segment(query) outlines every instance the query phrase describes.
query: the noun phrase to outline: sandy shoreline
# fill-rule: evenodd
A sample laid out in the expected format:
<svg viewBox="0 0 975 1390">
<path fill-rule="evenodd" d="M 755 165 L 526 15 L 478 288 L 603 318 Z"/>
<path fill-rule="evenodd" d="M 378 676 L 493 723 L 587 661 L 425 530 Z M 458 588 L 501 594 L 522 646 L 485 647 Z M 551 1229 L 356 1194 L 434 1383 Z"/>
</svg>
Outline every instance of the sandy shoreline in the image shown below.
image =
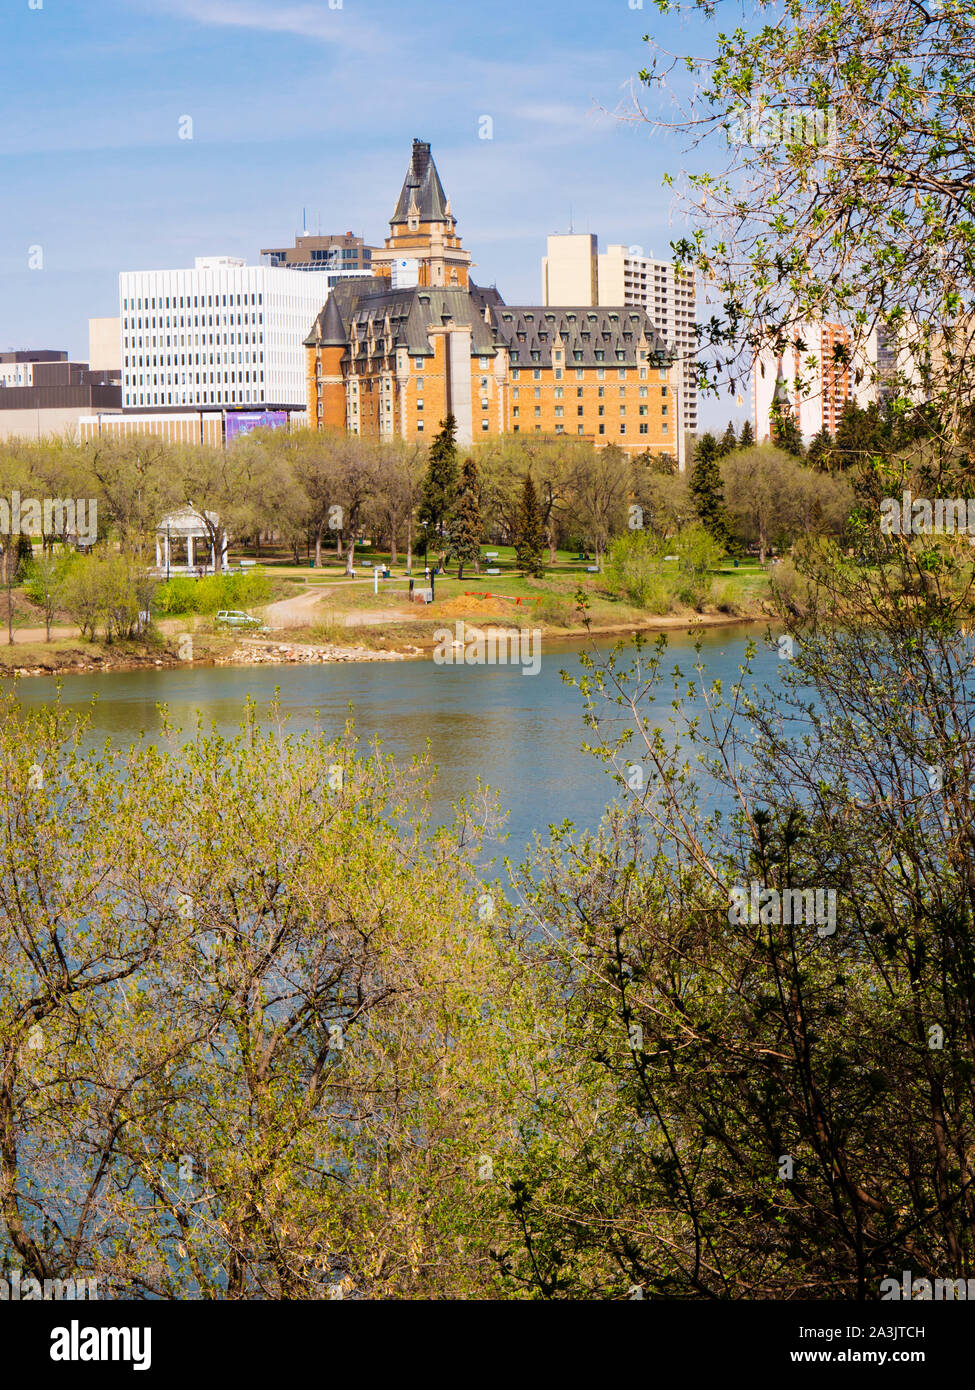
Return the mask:
<svg viewBox="0 0 975 1390">
<path fill-rule="evenodd" d="M 315 644 L 277 638 L 240 640 L 227 652 L 214 652 L 189 660 L 180 657 L 177 650 L 159 649 L 142 654 L 124 653 L 104 656 L 77 650 L 34 664 L 8 665 L 3 662 L 4 652 L 0 647 L 0 678 L 85 674 L 182 667 L 284 665 L 297 665 L 416 660 L 429 657 L 437 644 L 432 634 L 398 646 L 393 636 L 387 648 L 370 648 L 359 645 Z M 758 627 L 768 623 L 767 617 L 707 613 L 701 614 L 656 616 L 642 623 L 586 628 L 541 628 L 542 640 L 581 643 L 587 640 L 616 639 L 641 633 L 651 636 L 667 632 L 734 626 Z M 502 623 L 464 620 L 468 634 L 502 628 Z"/>
</svg>

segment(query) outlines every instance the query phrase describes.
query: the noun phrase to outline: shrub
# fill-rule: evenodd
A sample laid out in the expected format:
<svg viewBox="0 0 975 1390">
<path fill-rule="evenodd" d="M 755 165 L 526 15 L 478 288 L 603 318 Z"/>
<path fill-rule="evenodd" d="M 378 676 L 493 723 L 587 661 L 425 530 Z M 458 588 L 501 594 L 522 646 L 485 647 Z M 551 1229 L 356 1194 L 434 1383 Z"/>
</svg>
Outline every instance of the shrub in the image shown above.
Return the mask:
<svg viewBox="0 0 975 1390">
<path fill-rule="evenodd" d="M 156 595 L 156 606 L 160 612 L 172 615 L 193 614 L 211 614 L 223 609 L 243 609 L 266 602 L 270 596 L 271 584 L 266 574 L 259 569 L 247 574 L 216 574 L 197 579 L 189 576 L 175 576 L 159 585 Z"/>
<path fill-rule="evenodd" d="M 741 597 L 736 590 L 736 586 L 730 581 L 722 581 L 713 586 L 711 597 L 715 606 L 720 612 L 732 615 L 738 615 L 744 611 Z"/>
<path fill-rule="evenodd" d="M 566 595 L 548 593 L 543 596 L 540 604 L 534 607 L 534 616 L 549 626 L 571 627 L 577 619 L 575 600 Z"/>
<path fill-rule="evenodd" d="M 633 531 L 617 539 L 611 547 L 605 577 L 609 591 L 619 597 L 624 597 L 636 606 L 649 612 L 659 614 L 668 612 L 673 605 L 671 589 L 663 573 L 663 541 L 644 532 Z"/>
<path fill-rule="evenodd" d="M 678 557 L 680 576 L 678 595 L 683 603 L 698 609 L 702 607 L 710 595 L 713 582 L 713 572 L 725 554 L 724 547 L 716 541 L 703 525 L 698 524 L 683 528 L 676 538 L 675 547 Z"/>
<path fill-rule="evenodd" d="M 68 568 L 62 586 L 62 600 L 65 610 L 78 623 L 83 636 L 87 633 L 91 640 L 95 639 L 98 626 L 103 625 L 107 641 L 111 642 L 116 638 L 130 638 L 141 630 L 140 614 L 150 608 L 155 583 L 140 565 L 127 557 L 112 553 L 98 552 L 87 556 L 76 556 Z"/>
</svg>

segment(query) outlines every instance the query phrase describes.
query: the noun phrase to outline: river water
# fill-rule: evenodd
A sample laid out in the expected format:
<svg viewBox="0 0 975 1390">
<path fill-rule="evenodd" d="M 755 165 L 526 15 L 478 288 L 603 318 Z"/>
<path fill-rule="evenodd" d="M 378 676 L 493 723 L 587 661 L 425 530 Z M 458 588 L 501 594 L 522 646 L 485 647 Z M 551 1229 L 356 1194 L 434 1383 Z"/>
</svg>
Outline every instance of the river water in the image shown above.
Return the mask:
<svg viewBox="0 0 975 1390">
<path fill-rule="evenodd" d="M 601 763 L 580 748 L 591 735 L 584 725 L 582 696 L 562 681 L 560 670 L 581 676 L 579 654 L 584 644 L 544 642 L 539 674 L 523 676 L 518 666 L 436 665 L 432 660 L 306 666 L 194 667 L 84 674 L 62 678 L 62 705 L 91 712 L 91 742 L 130 742 L 144 732 L 151 739 L 160 729 L 160 705 L 166 705 L 171 721 L 187 731 L 195 726 L 198 711 L 226 735 L 238 727 L 248 696 L 265 712 L 280 686 L 280 706 L 294 732 L 320 726 L 330 737 L 341 733 L 351 712 L 362 744 L 379 737 L 386 752 L 403 761 L 428 749 L 438 772 L 432 801 L 435 818 L 446 818 L 451 803 L 473 790 L 479 777 L 497 793 L 508 816 L 505 852 L 517 860 L 532 834 L 567 819 L 580 828 L 593 828 L 620 790 Z M 737 624 L 698 632 L 707 679 L 721 677 L 727 689 L 737 678 L 749 636 L 760 646 L 753 666 L 756 681 L 774 683 L 779 665 L 776 650 L 764 647 L 761 628 Z M 54 678 L 30 678 L 17 682 L 17 694 L 23 705 L 37 705 L 57 698 Z M 665 670 L 677 664 L 690 677 L 695 643 L 684 631 L 670 635 Z M 652 723 L 665 724 L 671 713 L 672 683 L 667 679 L 645 711 Z"/>
</svg>

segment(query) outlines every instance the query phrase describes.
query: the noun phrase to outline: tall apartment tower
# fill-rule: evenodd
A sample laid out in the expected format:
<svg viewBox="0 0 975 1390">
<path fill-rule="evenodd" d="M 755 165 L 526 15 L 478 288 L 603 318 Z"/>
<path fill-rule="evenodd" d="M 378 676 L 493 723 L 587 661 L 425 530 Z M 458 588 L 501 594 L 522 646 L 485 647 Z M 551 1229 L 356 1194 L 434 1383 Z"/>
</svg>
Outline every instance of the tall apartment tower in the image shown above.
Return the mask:
<svg viewBox="0 0 975 1390">
<path fill-rule="evenodd" d="M 863 409 L 877 398 L 878 341 L 874 332 L 863 346 L 857 347 L 849 331 L 841 323 L 823 322 L 801 325 L 795 340 L 778 356 L 770 350 L 761 351 L 756 358 L 754 373 L 754 425 L 756 440 L 761 443 L 771 439 L 770 414 L 774 403 L 791 413 L 806 444 L 823 429 L 834 435 L 844 410 L 853 401 Z M 852 359 L 845 363 L 834 359 L 834 348 L 842 346 Z"/>
<path fill-rule="evenodd" d="M 673 262 L 645 256 L 642 247 L 615 244 L 599 255 L 599 302 L 633 304 L 645 309 L 665 342 L 673 342 L 682 363 L 683 387 L 682 414 L 684 430 L 697 433 L 697 382 L 695 368 L 698 346 L 695 330 L 696 316 L 696 288 L 693 273 L 676 266 Z"/>
<path fill-rule="evenodd" d="M 697 384 L 695 366 L 698 344 L 695 331 L 696 291 L 693 273 L 678 268 L 674 263 L 645 256 L 640 246 L 610 245 L 605 253 L 598 252 L 597 236 L 589 234 L 550 235 L 542 265 L 544 304 L 557 306 L 577 304 L 638 306 L 646 311 L 663 341 L 673 346 L 681 362 L 681 418 L 684 431 L 697 432 Z"/>
</svg>

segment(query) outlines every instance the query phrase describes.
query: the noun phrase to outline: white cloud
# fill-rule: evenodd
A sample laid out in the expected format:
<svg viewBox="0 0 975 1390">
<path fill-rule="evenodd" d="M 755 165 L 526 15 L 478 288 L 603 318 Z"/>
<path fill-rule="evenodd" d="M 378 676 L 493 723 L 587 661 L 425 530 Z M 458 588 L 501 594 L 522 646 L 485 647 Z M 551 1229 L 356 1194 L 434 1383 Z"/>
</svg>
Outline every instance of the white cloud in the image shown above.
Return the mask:
<svg viewBox="0 0 975 1390">
<path fill-rule="evenodd" d="M 332 9 L 326 0 L 317 3 L 279 4 L 271 0 L 156 0 L 157 7 L 199 24 L 295 35 L 317 41 L 343 46 L 362 48 L 370 46 L 372 41 L 355 22 L 351 21 L 343 3 Z"/>
</svg>

